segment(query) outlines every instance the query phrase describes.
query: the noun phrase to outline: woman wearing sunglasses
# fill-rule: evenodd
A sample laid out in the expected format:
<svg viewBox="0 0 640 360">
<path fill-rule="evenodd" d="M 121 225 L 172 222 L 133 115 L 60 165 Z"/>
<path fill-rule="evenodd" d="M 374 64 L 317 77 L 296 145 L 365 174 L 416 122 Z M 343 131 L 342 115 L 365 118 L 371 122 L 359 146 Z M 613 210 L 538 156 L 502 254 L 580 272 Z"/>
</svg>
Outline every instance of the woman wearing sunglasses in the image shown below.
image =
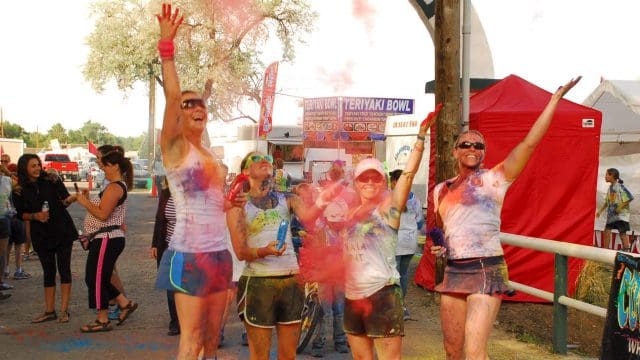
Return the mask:
<svg viewBox="0 0 640 360">
<path fill-rule="evenodd" d="M 212 154 L 200 141 L 207 122 L 207 108 L 200 93 L 193 91 L 181 91 L 174 56 L 174 40 L 177 31 L 184 18 L 179 13 L 178 9 L 172 12 L 171 5 L 163 4 L 161 14 L 157 16 L 160 27 L 160 37 L 158 48 L 160 54 L 166 102 L 160 140 L 163 161 L 170 190 L 174 200 L 176 219 L 174 230 L 159 265 L 157 287 L 175 292 L 175 301 L 180 327 L 178 359 L 196 359 L 202 350 L 205 359 L 215 358 L 232 270 L 232 260 L 225 241 L 225 211 L 234 205 L 223 198 L 224 175 L 223 170 Z"/>
<path fill-rule="evenodd" d="M 441 293 L 441 322 L 447 359 L 488 359 L 487 342 L 501 303 L 500 295 L 511 290 L 507 288 L 508 274 L 499 238 L 501 209 L 506 191 L 521 172 L 549 127 L 555 110 L 563 96 L 579 81 L 580 77 L 570 80 L 556 91 L 522 142 L 515 147 L 503 162 L 488 170 L 481 168 L 486 149 L 485 140 L 480 132 L 472 130 L 462 133 L 457 139 L 453 154 L 457 161 L 458 175 L 437 185 L 433 195 L 437 226 L 444 230 L 444 245 L 430 247 L 433 254 L 447 257 L 444 279 L 435 289 Z"/>
<path fill-rule="evenodd" d="M 396 247 L 402 209 L 406 206 L 413 179 L 418 170 L 424 149 L 424 141 L 427 130 L 436 119 L 441 106 L 439 106 L 421 123 L 418 138 L 408 159 L 406 167 L 397 180 L 395 188 L 390 192 L 387 185 L 386 172 L 381 162 L 373 158 L 364 159 L 357 164 L 354 173 L 354 184 L 359 200 L 359 206 L 351 211 L 342 238 L 346 239 L 345 247 L 346 261 L 345 288 L 344 328 L 348 341 L 355 359 L 372 359 L 376 356 L 381 359 L 400 359 L 404 328 L 402 290 L 400 284 L 400 276 L 396 268 Z"/>
<path fill-rule="evenodd" d="M 273 168 L 271 156 L 252 152 L 241 161 L 241 170 L 249 179 L 248 200 L 243 208 L 234 207 L 226 215 L 234 250 L 238 258 L 247 262 L 238 283 L 238 312 L 243 320 L 247 330 L 251 359 L 268 359 L 271 347 L 272 331 L 276 327 L 278 338 L 278 359 L 295 359 L 304 297 L 304 290 L 297 276 L 299 269 L 289 226 L 292 211 L 305 224 L 311 224 L 323 211 L 326 200 L 320 200 L 313 206 L 305 205 L 298 196 L 274 191 L 271 187 Z M 320 193 L 319 199 L 332 199 L 342 188 L 342 184 L 337 184 Z M 277 240 L 280 227 L 284 220 L 286 233 L 284 244 L 280 247 Z"/>
</svg>

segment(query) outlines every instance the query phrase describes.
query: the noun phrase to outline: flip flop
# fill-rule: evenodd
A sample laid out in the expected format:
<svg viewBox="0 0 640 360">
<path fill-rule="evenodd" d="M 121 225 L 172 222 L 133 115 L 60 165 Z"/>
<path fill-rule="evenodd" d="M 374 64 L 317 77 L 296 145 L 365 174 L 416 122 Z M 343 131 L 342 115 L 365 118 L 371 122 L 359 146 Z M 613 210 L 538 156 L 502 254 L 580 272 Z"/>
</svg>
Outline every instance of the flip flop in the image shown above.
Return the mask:
<svg viewBox="0 0 640 360">
<path fill-rule="evenodd" d="M 110 321 L 104 322 L 104 323 L 96 319 L 95 322 L 87 324 L 85 326 L 80 328 L 80 331 L 84 333 L 89 333 L 112 331 L 112 326 L 110 325 Z"/>
<path fill-rule="evenodd" d="M 61 315 L 57 320 L 57 323 L 65 323 L 69 322 L 70 318 L 70 313 L 67 311 L 63 311 Z"/>
<path fill-rule="evenodd" d="M 138 308 L 138 303 L 137 303 L 133 301 L 129 301 L 129 303 L 124 307 L 120 307 L 120 314 L 117 325 L 118 326 L 122 325 L 129 316 L 130 315 Z"/>
<path fill-rule="evenodd" d="M 31 320 L 31 323 L 39 323 L 56 320 L 57 319 L 57 315 L 55 311 L 51 311 L 53 312 L 45 312 L 36 318 Z"/>
</svg>

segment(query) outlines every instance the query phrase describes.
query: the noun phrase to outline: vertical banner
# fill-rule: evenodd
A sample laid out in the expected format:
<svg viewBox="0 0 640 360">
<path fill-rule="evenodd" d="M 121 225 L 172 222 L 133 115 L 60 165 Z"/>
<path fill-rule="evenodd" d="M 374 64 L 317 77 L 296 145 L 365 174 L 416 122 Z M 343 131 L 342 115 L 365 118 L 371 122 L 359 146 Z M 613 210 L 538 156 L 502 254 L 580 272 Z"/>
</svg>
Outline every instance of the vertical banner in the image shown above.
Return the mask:
<svg viewBox="0 0 640 360">
<path fill-rule="evenodd" d="M 260 139 L 266 139 L 266 135 L 272 130 L 272 117 L 273 109 L 278 68 L 278 62 L 274 62 L 267 67 L 264 78 L 263 87 L 263 92 L 261 101 L 261 105 L 259 125 L 258 134 Z"/>
<path fill-rule="evenodd" d="M 640 359 L 639 303 L 640 277 L 639 271 L 640 257 L 629 254 L 617 252 L 611 287 L 607 315 L 602 342 L 600 360 L 636 360 Z"/>
</svg>

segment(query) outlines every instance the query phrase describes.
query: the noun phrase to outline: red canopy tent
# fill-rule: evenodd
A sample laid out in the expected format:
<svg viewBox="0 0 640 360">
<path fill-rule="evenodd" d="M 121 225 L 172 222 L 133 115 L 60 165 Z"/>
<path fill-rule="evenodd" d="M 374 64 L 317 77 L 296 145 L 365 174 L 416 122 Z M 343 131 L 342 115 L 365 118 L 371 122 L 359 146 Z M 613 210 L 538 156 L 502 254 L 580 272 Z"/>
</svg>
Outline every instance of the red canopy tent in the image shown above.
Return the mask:
<svg viewBox="0 0 640 360">
<path fill-rule="evenodd" d="M 599 111 L 562 99 L 558 107 L 551 125 L 523 172 L 508 190 L 502 212 L 501 232 L 587 245 L 592 245 L 595 212 L 596 184 L 599 156 L 599 139 L 602 115 Z M 483 167 L 490 168 L 505 159 L 508 154 L 525 136 L 549 100 L 551 94 L 515 75 L 511 75 L 471 97 L 470 102 L 470 128 L 480 131 L 486 137 L 487 151 Z M 553 292 L 554 255 L 521 248 L 504 245 L 505 258 L 508 265 L 510 280 Z M 418 285 L 431 290 L 435 287 L 434 270 L 434 258 L 426 250 L 417 269 L 414 281 Z M 569 293 L 573 294 L 577 277 L 583 265 L 583 260 L 569 258 Z M 540 302 L 544 300 L 519 292 L 515 296 L 505 300 Z M 433 200 L 428 198 L 428 225 L 433 225 Z M 435 177 L 430 174 L 428 194 L 432 193 Z M 430 155 L 435 157 L 435 148 Z"/>
</svg>

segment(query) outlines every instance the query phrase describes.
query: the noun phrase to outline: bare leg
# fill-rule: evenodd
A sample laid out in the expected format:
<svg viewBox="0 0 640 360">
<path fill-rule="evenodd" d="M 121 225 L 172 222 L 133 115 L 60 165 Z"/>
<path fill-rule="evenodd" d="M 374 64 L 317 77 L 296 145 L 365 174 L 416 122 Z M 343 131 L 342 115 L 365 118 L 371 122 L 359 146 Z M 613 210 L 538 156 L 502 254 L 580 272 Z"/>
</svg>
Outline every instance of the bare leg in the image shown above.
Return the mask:
<svg viewBox="0 0 640 360">
<path fill-rule="evenodd" d="M 300 334 L 300 323 L 294 324 L 278 324 L 276 327 L 277 331 L 278 345 L 278 360 L 294 360 L 296 357 L 296 350 Z"/>
<path fill-rule="evenodd" d="M 626 232 L 624 233 L 620 233 L 621 241 L 622 239 L 623 249 L 625 251 L 631 251 L 630 246 L 631 248 L 630 239 L 629 241 L 629 236 Z"/>
<path fill-rule="evenodd" d="M 204 327 L 206 323 L 202 315 L 206 313 L 206 302 L 203 298 L 189 295 L 179 292 L 175 292 L 176 307 L 180 323 L 181 331 L 177 359 L 180 360 L 195 360 L 203 347 L 203 341 Z"/>
<path fill-rule="evenodd" d="M 250 360 L 268 360 L 271 346 L 272 328 L 261 328 L 253 326 L 245 322 L 245 327 L 247 331 L 248 337 L 249 346 Z"/>
<path fill-rule="evenodd" d="M 14 244 L 14 250 L 15 260 L 16 272 L 17 270 L 22 268 L 23 262 L 22 249 L 23 245 L 21 244 Z"/>
<path fill-rule="evenodd" d="M 467 297 L 467 315 L 465 327 L 465 350 L 468 360 L 482 360 L 489 359 L 487 349 L 488 339 L 499 310 L 501 302 L 500 298 L 482 294 L 472 294 Z"/>
<path fill-rule="evenodd" d="M 441 294 L 440 307 L 441 326 L 443 333 L 446 356 L 448 360 L 464 360 L 464 350 L 465 336 L 464 332 L 467 308 L 467 302 L 465 297 L 457 296 L 446 294 Z"/>
<path fill-rule="evenodd" d="M 216 356 L 217 349 L 220 337 L 220 332 L 222 328 L 222 321 L 227 302 L 228 290 L 217 292 L 206 297 L 207 321 L 204 331 L 204 358 L 212 358 Z"/>
<path fill-rule="evenodd" d="M 611 230 L 609 229 L 605 229 L 602 236 L 603 246 L 603 248 L 608 249 L 610 249 L 611 234 Z"/>
<path fill-rule="evenodd" d="M 115 266 L 111 276 L 110 281 L 113 286 L 117 288 L 120 293 L 125 294 L 124 287 L 122 282 L 118 274 L 118 272 Z"/>
<path fill-rule="evenodd" d="M 402 337 L 400 336 L 393 336 L 395 337 L 377 338 L 373 340 L 375 348 L 377 354 L 379 359 L 390 360 L 397 360 L 401 359 Z"/>
<path fill-rule="evenodd" d="M 53 287 L 45 287 L 44 289 L 45 301 L 45 311 L 47 312 L 51 312 L 55 311 L 55 286 L 51 286 Z"/>
<path fill-rule="evenodd" d="M 374 360 L 374 354 L 373 347 L 374 343 L 372 339 L 364 335 L 357 335 L 347 334 L 348 342 L 351 348 L 353 359 L 358 360 Z"/>
<path fill-rule="evenodd" d="M 61 306 L 60 308 L 62 312 L 64 312 L 68 311 L 69 303 L 71 292 L 71 283 L 64 283 L 66 284 L 61 284 Z"/>
</svg>

